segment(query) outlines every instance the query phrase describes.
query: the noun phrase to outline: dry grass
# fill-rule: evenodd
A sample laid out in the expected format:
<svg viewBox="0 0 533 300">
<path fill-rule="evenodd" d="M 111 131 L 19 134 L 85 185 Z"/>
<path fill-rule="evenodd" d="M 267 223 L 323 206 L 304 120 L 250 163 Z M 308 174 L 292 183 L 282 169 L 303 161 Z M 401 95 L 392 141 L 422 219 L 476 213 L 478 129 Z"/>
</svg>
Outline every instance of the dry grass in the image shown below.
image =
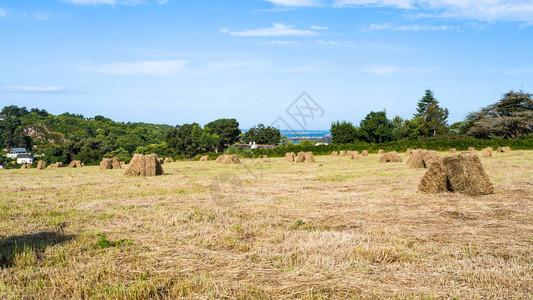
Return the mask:
<svg viewBox="0 0 533 300">
<path fill-rule="evenodd" d="M 172 299 L 179 298 L 277 298 L 334 299 L 357 298 L 533 298 L 533 151 L 515 151 L 481 159 L 495 186 L 495 194 L 477 197 L 454 194 L 427 195 L 416 192 L 425 169 L 410 169 L 407 164 L 378 164 L 379 156 L 374 154 L 356 161 L 318 155 L 315 164 L 287 163 L 283 157 L 264 160 L 242 160 L 242 165 L 226 165 L 209 162 L 177 162 L 163 165 L 166 175 L 144 178 L 123 176 L 121 170 L 100 171 L 98 167 L 0 171 L 0 244 L 4 268 L 0 272 L 0 299 L 102 298 L 125 299 L 152 298 Z M 133 242 L 101 249 L 97 247 L 100 232 L 112 241 L 127 239 Z M 214 178 L 231 179 L 212 194 Z"/>
</svg>

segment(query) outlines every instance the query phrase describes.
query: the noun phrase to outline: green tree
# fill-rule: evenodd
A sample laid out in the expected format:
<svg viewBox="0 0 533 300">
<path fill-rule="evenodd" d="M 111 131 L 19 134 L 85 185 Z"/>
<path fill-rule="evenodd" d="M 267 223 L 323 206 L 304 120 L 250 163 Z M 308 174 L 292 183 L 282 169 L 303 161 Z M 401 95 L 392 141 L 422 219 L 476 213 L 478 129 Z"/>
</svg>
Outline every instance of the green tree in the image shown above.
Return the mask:
<svg viewBox="0 0 533 300">
<path fill-rule="evenodd" d="M 420 119 L 420 134 L 426 136 L 433 136 L 438 135 L 447 134 L 449 131 L 447 123 L 448 114 L 448 110 L 439 106 L 437 101 L 433 101 L 427 105 L 426 109 L 422 115 L 416 119 Z"/>
<path fill-rule="evenodd" d="M 420 125 L 419 123 L 419 119 L 416 118 L 412 120 L 405 120 L 398 116 L 395 116 L 391 122 L 393 127 L 393 140 L 408 139 L 416 139 L 420 134 L 419 129 Z"/>
<path fill-rule="evenodd" d="M 370 112 L 360 124 L 358 132 L 359 134 L 359 138 L 367 142 L 371 142 L 376 143 L 392 141 L 394 137 L 394 129 L 393 125 L 390 120 L 387 119 L 385 112 Z"/>
<path fill-rule="evenodd" d="M 241 134 L 241 130 L 239 128 L 239 124 L 236 119 L 219 119 L 209 123 L 204 126 L 209 129 L 211 133 L 217 135 L 219 138 L 219 142 L 216 148 L 221 151 L 227 148 L 235 143 L 239 140 L 239 135 Z"/>
<path fill-rule="evenodd" d="M 351 123 L 346 121 L 336 121 L 331 124 L 330 131 L 332 135 L 332 143 L 339 144 L 347 144 L 352 143 L 357 140 L 357 130 L 355 126 Z"/>
<path fill-rule="evenodd" d="M 426 111 L 429 104 L 437 100 L 435 99 L 433 91 L 429 89 L 427 89 L 424 96 L 418 101 L 417 108 L 417 112 L 414 116 L 415 118 L 418 117 L 422 117 L 423 115 Z"/>
<path fill-rule="evenodd" d="M 251 128 L 243 134 L 243 138 L 246 143 L 254 142 L 258 144 L 278 145 L 281 141 L 281 135 L 280 130 L 274 127 L 270 126 L 266 126 L 262 124 L 258 124 L 258 125 Z"/>
</svg>

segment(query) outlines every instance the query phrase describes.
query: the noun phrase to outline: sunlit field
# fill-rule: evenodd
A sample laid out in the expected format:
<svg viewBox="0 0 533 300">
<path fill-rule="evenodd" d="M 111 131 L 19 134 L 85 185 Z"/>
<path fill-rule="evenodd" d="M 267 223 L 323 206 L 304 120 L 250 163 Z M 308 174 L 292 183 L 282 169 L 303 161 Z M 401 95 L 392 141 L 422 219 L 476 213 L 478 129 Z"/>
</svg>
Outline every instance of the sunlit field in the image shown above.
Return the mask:
<svg viewBox="0 0 533 300">
<path fill-rule="evenodd" d="M 178 162 L 162 165 L 167 175 L 147 178 L 125 177 L 122 170 L 100 170 L 97 166 L 78 169 L 0 170 L 0 244 L 1 250 L 0 299 L 70 299 L 101 298 L 124 299 L 149 298 L 169 299 L 182 298 L 200 299 L 239 298 L 279 299 L 296 298 L 310 299 L 383 298 L 476 298 L 490 299 L 533 298 L 533 151 L 513 151 L 508 153 L 493 153 L 493 158 L 481 158 L 495 187 L 494 195 L 471 197 L 452 193 L 433 195 L 419 194 L 417 187 L 425 169 L 410 169 L 405 163 L 379 163 L 377 153 L 354 161 L 344 157 L 316 156 L 317 163 L 287 163 L 284 158 L 244 159 L 241 165 L 224 165 L 213 162 Z"/>
</svg>

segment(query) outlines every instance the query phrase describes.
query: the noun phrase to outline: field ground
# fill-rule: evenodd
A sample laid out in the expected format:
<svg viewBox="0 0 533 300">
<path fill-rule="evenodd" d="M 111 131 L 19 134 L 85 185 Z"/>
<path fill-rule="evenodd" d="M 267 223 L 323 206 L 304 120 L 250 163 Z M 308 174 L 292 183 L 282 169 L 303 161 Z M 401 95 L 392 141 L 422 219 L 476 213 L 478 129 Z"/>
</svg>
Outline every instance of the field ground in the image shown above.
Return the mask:
<svg viewBox="0 0 533 300">
<path fill-rule="evenodd" d="M 278 298 L 335 299 L 356 298 L 479 298 L 488 299 L 533 298 L 533 151 L 514 151 L 509 153 L 495 153 L 493 158 L 481 158 L 497 192 L 493 195 L 472 197 L 455 194 L 425 195 L 417 192 L 417 186 L 425 170 L 411 169 L 404 163 L 380 164 L 377 155 L 362 157 L 360 161 L 352 161 L 345 157 L 318 156 L 315 164 L 286 163 L 282 158 L 245 160 L 243 165 L 220 165 L 213 162 L 179 162 L 163 165 L 168 175 L 148 178 L 125 177 L 120 170 L 100 170 L 97 166 L 80 169 L 18 170 L 0 170 L 0 261 L 4 268 L 0 270 L 0 299 L 111 298 L 115 299 L 172 298 Z"/>
</svg>

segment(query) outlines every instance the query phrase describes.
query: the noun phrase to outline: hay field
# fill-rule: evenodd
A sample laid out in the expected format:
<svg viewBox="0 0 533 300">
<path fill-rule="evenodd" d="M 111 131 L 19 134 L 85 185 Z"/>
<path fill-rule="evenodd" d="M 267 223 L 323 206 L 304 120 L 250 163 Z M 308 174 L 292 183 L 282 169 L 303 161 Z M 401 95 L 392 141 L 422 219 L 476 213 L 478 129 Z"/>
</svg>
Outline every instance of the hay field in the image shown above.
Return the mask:
<svg viewBox="0 0 533 300">
<path fill-rule="evenodd" d="M 98 166 L 78 169 L 16 170 L 0 170 L 0 261 L 4 267 L 0 272 L 0 299 L 142 299 L 146 298 L 235 299 L 264 299 L 429 298 L 494 299 L 533 298 L 533 151 L 513 151 L 509 153 L 494 153 L 492 158 L 481 158 L 495 187 L 495 195 L 472 197 L 454 194 L 426 195 L 417 192 L 417 186 L 425 170 L 411 169 L 404 163 L 378 163 L 379 155 L 371 155 L 354 162 L 346 157 L 316 156 L 316 163 L 304 164 L 287 163 L 284 158 L 244 160 L 242 165 L 221 165 L 214 162 L 175 162 L 163 166 L 167 175 L 147 178 L 124 177 L 121 170 L 100 170 Z"/>
</svg>

